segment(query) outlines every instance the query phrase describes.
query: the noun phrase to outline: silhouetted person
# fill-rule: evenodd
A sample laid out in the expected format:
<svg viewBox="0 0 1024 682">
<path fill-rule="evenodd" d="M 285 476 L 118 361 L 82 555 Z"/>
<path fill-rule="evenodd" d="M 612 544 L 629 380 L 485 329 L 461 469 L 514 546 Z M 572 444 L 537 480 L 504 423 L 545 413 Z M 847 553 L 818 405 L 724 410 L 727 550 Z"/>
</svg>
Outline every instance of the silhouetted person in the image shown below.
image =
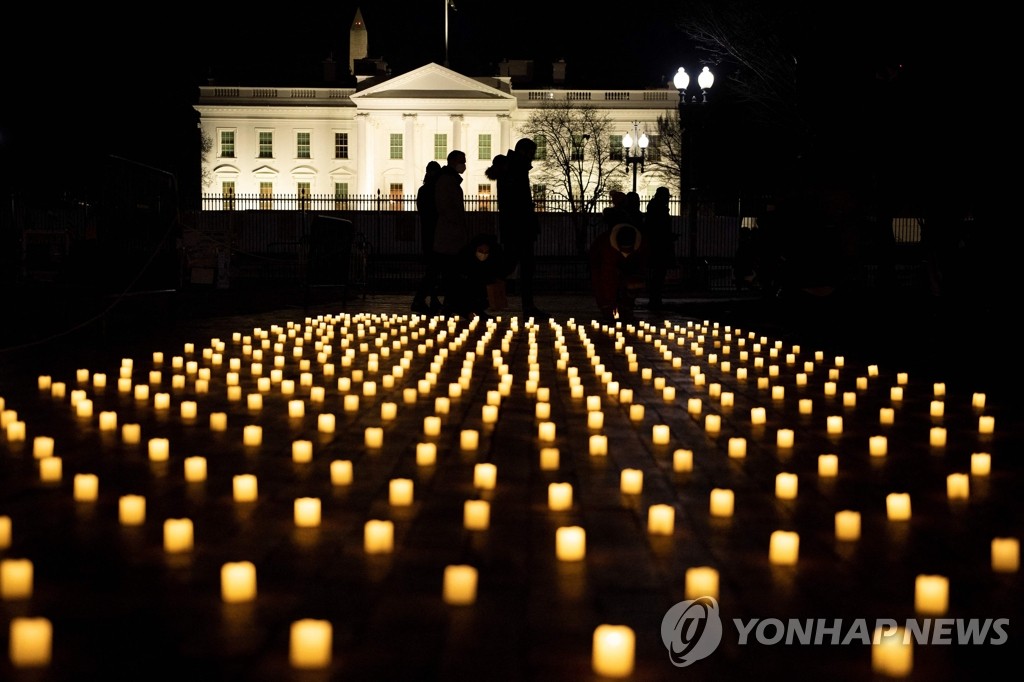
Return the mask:
<svg viewBox="0 0 1024 682">
<path fill-rule="evenodd" d="M 421 247 L 423 259 L 424 275 L 417 287 L 411 307 L 413 312 L 427 314 L 441 310 L 439 274 L 433 247 L 437 221 L 436 190 L 436 181 L 442 166 L 436 161 L 430 161 L 426 167 L 423 182 L 417 193 L 416 204 L 420 225 Z"/>
<path fill-rule="evenodd" d="M 625 208 L 626 194 L 617 190 L 611 190 L 609 194 L 611 204 L 602 211 L 602 219 L 605 229 L 610 229 L 616 225 L 622 223 L 631 223 L 631 220 Z"/>
<path fill-rule="evenodd" d="M 674 242 L 671 230 L 671 220 L 669 210 L 670 193 L 667 187 L 659 187 L 647 205 L 642 232 L 649 252 L 648 308 L 653 311 L 660 310 L 663 306 L 663 291 L 668 269 L 674 263 Z"/>
<path fill-rule="evenodd" d="M 463 191 L 461 185 L 463 180 L 462 175 L 466 170 L 466 156 L 463 151 L 453 150 L 448 154 L 447 164 L 439 173 L 435 187 L 435 197 L 437 212 L 437 221 L 433 243 L 433 250 L 441 283 L 440 289 L 444 298 L 443 312 L 449 313 L 449 298 L 453 293 L 459 279 L 458 256 L 473 236 L 470 232 L 465 209 Z"/>
<path fill-rule="evenodd" d="M 445 309 L 448 314 L 457 315 L 474 315 L 484 318 L 488 318 L 487 309 L 489 304 L 487 290 L 488 285 L 494 282 L 503 274 L 502 249 L 495 236 L 488 234 L 477 234 L 459 252 L 456 256 L 452 273 L 453 288 L 445 300 Z"/>
<path fill-rule="evenodd" d="M 487 177 L 496 181 L 499 218 L 498 222 L 500 242 L 503 248 L 506 262 L 505 277 L 511 275 L 518 265 L 520 293 L 524 315 L 539 318 L 545 318 L 550 316 L 536 307 L 534 296 L 534 279 L 536 266 L 534 248 L 539 231 L 539 221 L 536 214 L 529 175 L 536 152 L 536 144 L 527 137 L 517 141 L 515 148 L 495 158 L 486 173 Z"/>
<path fill-rule="evenodd" d="M 628 222 L 641 230 L 644 220 L 644 216 L 641 205 L 640 195 L 632 191 L 625 194 L 625 199 L 624 208 L 628 217 Z"/>
<path fill-rule="evenodd" d="M 637 294 L 645 285 L 648 252 L 640 231 L 629 223 L 620 223 L 596 236 L 590 249 L 589 260 L 592 290 L 601 316 L 609 320 L 617 319 L 626 320 L 633 319 L 634 305 Z"/>
</svg>

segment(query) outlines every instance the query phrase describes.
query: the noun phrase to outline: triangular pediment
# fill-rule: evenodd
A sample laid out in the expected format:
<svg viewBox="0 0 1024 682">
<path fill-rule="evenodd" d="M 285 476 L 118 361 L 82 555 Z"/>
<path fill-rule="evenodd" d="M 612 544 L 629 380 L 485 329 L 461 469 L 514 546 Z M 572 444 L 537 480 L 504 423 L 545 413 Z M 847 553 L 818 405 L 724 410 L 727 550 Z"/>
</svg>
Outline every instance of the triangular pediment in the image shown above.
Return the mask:
<svg viewBox="0 0 1024 682">
<path fill-rule="evenodd" d="M 353 94 L 350 99 L 358 106 L 368 108 L 389 107 L 392 102 L 426 101 L 458 100 L 456 106 L 468 106 L 494 104 L 505 106 L 515 101 L 515 97 L 485 83 L 458 73 L 435 63 L 431 63 L 409 72 L 393 77 Z"/>
</svg>

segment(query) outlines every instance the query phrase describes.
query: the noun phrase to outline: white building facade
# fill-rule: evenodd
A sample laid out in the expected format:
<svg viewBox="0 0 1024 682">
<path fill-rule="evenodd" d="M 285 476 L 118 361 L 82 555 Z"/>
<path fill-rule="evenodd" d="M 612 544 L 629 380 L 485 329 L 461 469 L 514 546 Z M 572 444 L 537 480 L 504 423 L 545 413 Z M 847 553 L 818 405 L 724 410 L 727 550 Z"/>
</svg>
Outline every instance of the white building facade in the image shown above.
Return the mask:
<svg viewBox="0 0 1024 682">
<path fill-rule="evenodd" d="M 416 193 L 428 162 L 435 159 L 444 166 L 447 153 L 456 148 L 466 152 L 469 162 L 463 186 L 466 195 L 488 196 L 495 191 L 484 172 L 493 157 L 513 146 L 525 121 L 546 102 L 565 100 L 591 106 L 610 120 L 608 146 L 614 150 L 635 123 L 652 138 L 659 118 L 673 112 L 679 104 L 675 88 L 648 90 L 569 90 L 553 88 L 514 89 L 509 77 L 472 78 L 433 63 L 380 82 L 365 81 L 356 88 L 310 88 L 201 86 L 197 105 L 202 133 L 213 143 L 204 159 L 205 196 L 256 196 L 266 200 L 260 208 L 275 208 L 272 197 L 289 196 L 408 196 Z M 648 172 L 639 175 L 637 189 L 641 196 L 649 196 L 661 181 Z"/>
</svg>

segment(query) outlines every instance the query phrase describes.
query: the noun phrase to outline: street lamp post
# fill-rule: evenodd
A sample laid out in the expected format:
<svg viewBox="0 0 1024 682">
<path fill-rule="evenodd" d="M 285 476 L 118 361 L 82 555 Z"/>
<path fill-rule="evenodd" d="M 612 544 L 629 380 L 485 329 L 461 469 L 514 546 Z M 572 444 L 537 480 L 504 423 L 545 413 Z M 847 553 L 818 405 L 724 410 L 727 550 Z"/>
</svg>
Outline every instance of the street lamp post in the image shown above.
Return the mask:
<svg viewBox="0 0 1024 682">
<path fill-rule="evenodd" d="M 704 66 L 697 78 L 700 94 L 687 94 L 691 79 L 683 67 L 679 68 L 672 81 L 679 94 L 679 105 L 680 147 L 679 158 L 680 196 L 686 199 L 688 208 L 689 256 L 691 263 L 696 263 L 697 239 L 696 213 L 698 194 L 698 184 L 696 178 L 696 165 L 697 149 L 696 136 L 697 128 L 703 124 L 704 108 L 708 100 L 708 93 L 714 82 L 714 77 L 708 66 Z"/>
<path fill-rule="evenodd" d="M 643 171 L 645 156 L 645 151 L 649 143 L 647 135 L 639 131 L 639 122 L 633 121 L 633 136 L 628 133 L 623 137 L 622 141 L 624 160 L 627 164 L 632 166 L 632 190 L 635 194 L 637 190 L 637 165 L 639 164 L 641 174 Z"/>
</svg>

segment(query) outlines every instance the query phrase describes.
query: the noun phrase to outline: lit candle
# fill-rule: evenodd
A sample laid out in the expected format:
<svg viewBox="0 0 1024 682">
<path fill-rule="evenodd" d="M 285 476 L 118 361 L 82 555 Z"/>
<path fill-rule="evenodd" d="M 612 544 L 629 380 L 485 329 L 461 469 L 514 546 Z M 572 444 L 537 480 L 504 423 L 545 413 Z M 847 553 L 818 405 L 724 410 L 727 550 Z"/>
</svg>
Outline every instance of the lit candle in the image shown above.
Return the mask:
<svg viewBox="0 0 1024 682">
<path fill-rule="evenodd" d="M 796 474 L 784 472 L 777 474 L 775 487 L 776 497 L 780 499 L 796 499 L 798 490 L 798 479 Z"/>
<path fill-rule="evenodd" d="M 671 536 L 674 531 L 674 527 L 675 509 L 671 505 L 663 504 L 650 505 L 648 512 L 648 533 L 654 535 L 662 535 Z"/>
<path fill-rule="evenodd" d="M 585 532 L 583 528 L 578 526 L 567 526 L 556 529 L 556 555 L 559 560 L 566 561 L 579 561 L 585 558 L 586 549 Z"/>
<path fill-rule="evenodd" d="M 344 396 L 343 401 L 343 411 L 348 412 L 357 412 L 359 409 L 360 399 L 358 395 L 354 394 L 349 394 Z"/>
<path fill-rule="evenodd" d="M 635 633 L 631 628 L 625 626 L 604 624 L 597 627 L 593 635 L 592 667 L 594 672 L 599 675 L 612 678 L 623 678 L 631 675 L 634 667 Z"/>
<path fill-rule="evenodd" d="M 119 513 L 119 524 L 127 526 L 137 526 L 141 525 L 145 522 L 146 510 L 146 501 L 144 496 L 133 494 L 129 494 L 120 496 L 118 509 Z"/>
<path fill-rule="evenodd" d="M 827 416 L 827 434 L 836 435 L 843 433 L 843 420 L 842 416 Z"/>
<path fill-rule="evenodd" d="M 558 470 L 560 463 L 560 452 L 558 448 L 552 447 L 544 447 L 546 448 L 541 448 L 539 456 L 541 470 L 548 471 Z"/>
<path fill-rule="evenodd" d="M 497 470 L 495 465 L 490 463 L 479 463 L 474 466 L 474 472 L 473 481 L 474 487 L 484 490 L 490 490 L 495 489 Z"/>
<path fill-rule="evenodd" d="M 593 456 L 606 456 L 608 452 L 607 447 L 607 437 L 604 435 L 596 434 L 589 437 L 589 454 Z"/>
<path fill-rule="evenodd" d="M 499 407 L 496 405 L 483 405 L 481 408 L 482 413 L 481 420 L 483 424 L 494 424 L 497 422 L 499 413 Z"/>
<path fill-rule="evenodd" d="M 440 435 L 441 427 L 441 421 L 440 417 L 434 416 L 428 416 L 424 418 L 423 425 L 423 432 L 425 436 L 431 437 Z"/>
<path fill-rule="evenodd" d="M 702 566 L 688 568 L 685 573 L 684 599 L 693 600 L 702 597 L 709 597 L 717 599 L 719 595 L 719 574 L 717 570 L 711 567 Z"/>
<path fill-rule="evenodd" d="M 191 482 L 201 482 L 206 480 L 207 474 L 207 460 L 201 456 L 191 456 L 184 459 L 184 476 L 186 481 Z"/>
<path fill-rule="evenodd" d="M 394 530 L 393 523 L 388 520 L 368 520 L 364 526 L 364 549 L 367 554 L 384 554 L 393 552 Z"/>
<path fill-rule="evenodd" d="M 54 438 L 47 436 L 38 436 L 33 439 L 33 454 L 36 459 L 41 459 L 54 456 Z"/>
<path fill-rule="evenodd" d="M 305 404 L 303 400 L 296 399 L 288 401 L 288 415 L 292 418 L 302 418 L 305 414 Z"/>
<path fill-rule="evenodd" d="M 166 519 L 163 525 L 164 535 L 164 548 L 167 553 L 178 553 L 191 551 L 194 543 L 193 536 L 193 525 L 191 520 L 187 518 L 173 519 Z"/>
<path fill-rule="evenodd" d="M 676 472 L 688 472 L 692 471 L 693 465 L 693 455 L 692 450 L 686 449 L 676 449 L 673 453 L 673 470 Z"/>
<path fill-rule="evenodd" d="M 668 445 L 670 438 L 670 426 L 662 424 L 657 424 L 652 427 L 652 442 L 656 445 Z"/>
<path fill-rule="evenodd" d="M 99 483 L 98 478 L 95 474 L 87 474 L 81 473 L 75 475 L 73 483 L 73 496 L 75 501 L 80 502 L 93 502 L 97 500 L 98 496 L 98 487 Z"/>
<path fill-rule="evenodd" d="M 794 431 L 791 429 L 779 429 L 777 433 L 777 446 L 780 448 L 792 448 L 794 444 Z"/>
<path fill-rule="evenodd" d="M 241 561 L 237 562 L 225 562 L 221 568 L 221 593 L 222 601 L 226 603 L 237 603 L 253 601 L 257 594 L 256 571 L 255 565 L 249 561 Z"/>
<path fill-rule="evenodd" d="M 891 493 L 886 496 L 886 504 L 887 516 L 890 521 L 895 521 L 908 520 L 911 516 L 911 503 L 909 493 Z"/>
<path fill-rule="evenodd" d="M 291 667 L 299 669 L 321 669 L 329 666 L 332 659 L 333 629 L 330 621 L 311 619 L 302 619 L 291 623 L 290 630 L 289 660 Z"/>
<path fill-rule="evenodd" d="M 548 505 L 550 510 L 555 511 L 563 511 L 571 509 L 573 497 L 573 491 L 571 483 L 551 483 L 548 487 Z"/>
<path fill-rule="evenodd" d="M 1020 544 L 1018 538 L 1008 537 L 994 538 L 991 542 L 991 562 L 992 570 L 996 572 L 1007 573 L 1017 572 L 1019 570 L 1020 556 Z"/>
<path fill-rule="evenodd" d="M 846 541 L 854 541 L 859 539 L 861 530 L 861 516 L 859 512 L 850 510 L 843 510 L 836 513 L 834 522 L 836 539 Z"/>
<path fill-rule="evenodd" d="M 751 425 L 764 425 L 766 422 L 766 410 L 762 407 L 755 407 L 751 409 Z"/>
<path fill-rule="evenodd" d="M 311 497 L 302 497 L 294 500 L 293 509 L 293 516 L 294 522 L 297 527 L 305 528 L 318 527 L 321 521 L 321 503 L 320 499 Z"/>
<path fill-rule="evenodd" d="M 630 404 L 629 417 L 631 421 L 636 422 L 643 421 L 645 413 L 645 408 L 643 404 Z"/>
<path fill-rule="evenodd" d="M 917 575 L 915 582 L 915 611 L 919 614 L 933 616 L 945 615 L 948 610 L 948 590 L 949 586 L 947 577 L 938 575 L 925 575 Z"/>
<path fill-rule="evenodd" d="M 978 424 L 978 432 L 981 434 L 990 434 L 994 433 L 994 417 L 992 416 L 984 415 L 979 417 Z"/>
<path fill-rule="evenodd" d="M 61 481 L 62 477 L 62 459 L 58 457 L 48 457 L 39 461 L 40 477 L 41 481 L 52 483 Z"/>
<path fill-rule="evenodd" d="M 947 474 L 947 498 L 951 500 L 966 500 L 969 496 L 969 478 L 967 474 L 959 473 Z"/>
<path fill-rule="evenodd" d="M 330 475 L 332 485 L 347 485 L 351 484 L 353 476 L 353 469 L 351 460 L 333 460 L 330 465 Z"/>
<path fill-rule="evenodd" d="M 991 470 L 991 454 L 980 452 L 971 454 L 971 474 L 977 476 L 986 476 L 990 474 Z"/>
<path fill-rule="evenodd" d="M 318 427 L 318 432 L 323 433 L 334 433 L 336 426 L 336 418 L 334 414 L 330 413 L 322 413 L 318 415 L 317 421 Z"/>
<path fill-rule="evenodd" d="M 721 429 L 721 419 L 720 415 L 712 414 L 705 415 L 705 432 L 715 434 L 719 433 Z"/>
<path fill-rule="evenodd" d="M 880 424 L 885 425 L 892 425 L 894 421 L 895 412 L 893 408 L 888 408 L 884 407 L 880 408 L 879 417 Z"/>
<path fill-rule="evenodd" d="M 832 381 L 826 381 L 823 388 L 824 391 L 824 395 L 830 397 L 836 395 L 837 390 L 837 386 L 836 382 Z"/>
<path fill-rule="evenodd" d="M 22 558 L 23 559 L 6 559 L 0 560 L 0 598 L 7 600 L 13 600 L 28 599 L 32 597 L 33 589 L 33 564 L 31 560 Z"/>
<path fill-rule="evenodd" d="M 453 605 L 468 605 L 475 603 L 478 579 L 478 570 L 470 565 L 449 565 L 445 567 L 443 578 L 443 599 L 445 603 Z"/>
<path fill-rule="evenodd" d="M 770 538 L 769 559 L 770 563 L 777 565 L 794 565 L 797 563 L 799 551 L 799 535 L 795 532 L 777 530 L 772 533 Z"/>
<path fill-rule="evenodd" d="M 170 394 L 161 392 L 154 395 L 154 408 L 157 410 L 167 410 L 170 406 Z"/>
<path fill-rule="evenodd" d="M 253 502 L 257 499 L 258 487 L 256 476 L 251 474 L 242 474 L 233 476 L 233 497 L 235 502 Z"/>
<path fill-rule="evenodd" d="M 364 442 L 367 448 L 381 448 L 383 445 L 383 428 L 379 427 L 367 427 L 364 432 Z"/>
<path fill-rule="evenodd" d="M 942 447 L 946 445 L 947 437 L 947 433 L 945 427 L 931 427 L 930 429 L 929 442 L 931 446 L 938 447 Z"/>
<path fill-rule="evenodd" d="M 731 517 L 734 512 L 734 493 L 731 489 L 713 488 L 710 494 L 710 513 L 712 516 L 726 518 Z"/>
<path fill-rule="evenodd" d="M 818 456 L 818 475 L 821 477 L 833 477 L 837 475 L 838 471 L 838 456 L 834 454 L 823 454 Z"/>
<path fill-rule="evenodd" d="M 479 443 L 479 431 L 472 429 L 463 429 L 460 434 L 460 448 L 465 451 L 474 451 L 478 449 Z"/>
<path fill-rule="evenodd" d="M 13 666 L 17 668 L 40 667 L 49 665 L 51 661 L 52 649 L 52 624 L 50 620 L 40 617 L 24 617 L 16 616 L 11 619 L 9 631 L 9 645 L 10 659 Z"/>
<path fill-rule="evenodd" d="M 467 500 L 464 504 L 464 510 L 463 519 L 464 527 L 468 530 L 485 530 L 489 527 L 490 509 L 489 503 L 485 500 Z"/>
<path fill-rule="evenodd" d="M 944 416 L 944 405 L 945 403 L 941 400 L 932 400 L 930 404 L 930 416 L 940 418 Z"/>
<path fill-rule="evenodd" d="M 890 399 L 894 402 L 898 402 L 902 401 L 903 397 L 903 388 L 900 386 L 893 386 L 890 390 Z"/>
<path fill-rule="evenodd" d="M 12 538 L 12 522 L 10 516 L 4 515 L 0 515 L 0 550 L 7 549 L 10 547 Z"/>
<path fill-rule="evenodd" d="M 887 453 L 887 436 L 877 435 L 869 437 L 869 452 L 871 456 L 885 456 Z"/>
<path fill-rule="evenodd" d="M 621 471 L 620 476 L 620 491 L 625 494 L 632 494 L 637 495 L 641 494 L 643 487 L 643 471 L 638 469 L 626 468 Z"/>
<path fill-rule="evenodd" d="M 986 394 L 982 393 L 972 393 L 972 407 L 979 409 L 984 409 L 986 402 Z"/>
<path fill-rule="evenodd" d="M 746 457 L 747 451 L 747 443 L 745 438 L 741 437 L 730 437 L 728 443 L 728 456 L 732 458 L 742 458 Z"/>
<path fill-rule="evenodd" d="M 872 641 L 872 671 L 888 677 L 900 678 L 909 676 L 913 668 L 913 640 L 902 627 L 890 628 L 885 625 L 874 630 Z"/>
<path fill-rule="evenodd" d="M 433 466 L 436 462 L 436 447 L 435 443 L 421 442 L 416 444 L 416 462 L 418 466 Z"/>
<path fill-rule="evenodd" d="M 258 425 L 246 425 L 243 429 L 243 444 L 247 446 L 259 446 L 262 441 L 262 427 Z"/>
</svg>

